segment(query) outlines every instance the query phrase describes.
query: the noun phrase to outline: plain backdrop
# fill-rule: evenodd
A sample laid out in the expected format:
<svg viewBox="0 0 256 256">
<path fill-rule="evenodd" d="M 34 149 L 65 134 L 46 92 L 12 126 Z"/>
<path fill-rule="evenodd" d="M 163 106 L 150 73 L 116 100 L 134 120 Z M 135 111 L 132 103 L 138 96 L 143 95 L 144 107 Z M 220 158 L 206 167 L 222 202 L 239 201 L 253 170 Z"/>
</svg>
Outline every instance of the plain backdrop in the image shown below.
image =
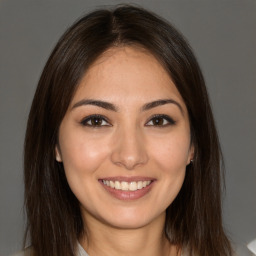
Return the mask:
<svg viewBox="0 0 256 256">
<path fill-rule="evenodd" d="M 35 89 L 42 69 L 51 51 L 58 39 L 65 30 L 69 26 L 82 15 L 98 7 L 120 3 L 135 3 L 154 11 L 174 24 L 190 42 L 204 73 L 212 104 L 226 164 L 226 193 L 223 200 L 223 210 L 225 227 L 239 255 L 243 256 L 250 255 L 245 246 L 250 241 L 256 238 L 256 89 L 256 0 L 250 0 L 200 0 L 153 0 L 141 1 L 59 0 L 4 0 L 0 1 L 0 255 L 7 255 L 21 249 L 21 244 L 24 230 L 23 203 L 23 178 L 22 169 L 23 143 L 27 117 Z"/>
</svg>

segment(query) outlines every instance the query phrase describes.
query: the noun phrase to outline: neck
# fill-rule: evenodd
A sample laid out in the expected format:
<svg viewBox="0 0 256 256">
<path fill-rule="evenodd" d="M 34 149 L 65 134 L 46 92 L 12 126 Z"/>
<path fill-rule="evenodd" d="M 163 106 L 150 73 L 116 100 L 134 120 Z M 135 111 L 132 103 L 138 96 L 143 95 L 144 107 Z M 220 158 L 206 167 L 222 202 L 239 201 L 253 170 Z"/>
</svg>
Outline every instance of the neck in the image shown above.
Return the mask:
<svg viewBox="0 0 256 256">
<path fill-rule="evenodd" d="M 160 216 L 149 224 L 145 226 L 134 229 L 122 229 L 107 225 L 89 216 L 86 217 L 86 237 L 81 238 L 80 243 L 90 256 L 115 256 L 119 255 L 134 256 L 153 256 L 157 255 L 168 256 L 178 256 L 177 247 L 170 244 L 164 233 L 165 215 Z"/>
</svg>

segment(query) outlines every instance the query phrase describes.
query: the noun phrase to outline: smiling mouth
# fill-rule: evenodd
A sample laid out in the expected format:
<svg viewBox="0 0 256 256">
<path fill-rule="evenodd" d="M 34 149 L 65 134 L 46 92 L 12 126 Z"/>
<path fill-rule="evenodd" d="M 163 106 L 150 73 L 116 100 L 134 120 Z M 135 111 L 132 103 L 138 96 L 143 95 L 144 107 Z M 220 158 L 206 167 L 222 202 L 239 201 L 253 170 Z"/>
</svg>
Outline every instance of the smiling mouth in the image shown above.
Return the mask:
<svg viewBox="0 0 256 256">
<path fill-rule="evenodd" d="M 151 191 L 153 186 L 154 186 L 156 179 L 151 177 L 133 176 L 135 177 L 114 176 L 116 177 L 105 177 L 98 180 L 102 185 L 105 190 L 106 191 L 112 196 L 117 199 L 126 201 L 130 201 L 139 199 L 145 196 Z"/>
<path fill-rule="evenodd" d="M 129 182 L 125 181 L 118 181 L 106 180 L 102 180 L 102 183 L 108 187 L 118 190 L 125 191 L 135 191 L 140 190 L 149 186 L 152 182 L 151 180 L 145 181 L 133 181 Z"/>
</svg>

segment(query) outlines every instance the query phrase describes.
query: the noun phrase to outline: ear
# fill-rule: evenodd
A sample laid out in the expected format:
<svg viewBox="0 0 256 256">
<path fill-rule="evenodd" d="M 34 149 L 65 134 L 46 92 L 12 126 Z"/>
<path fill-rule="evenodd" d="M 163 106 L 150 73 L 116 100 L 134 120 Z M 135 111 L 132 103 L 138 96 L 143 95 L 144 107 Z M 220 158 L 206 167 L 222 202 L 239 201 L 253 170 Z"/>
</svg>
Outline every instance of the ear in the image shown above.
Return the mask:
<svg viewBox="0 0 256 256">
<path fill-rule="evenodd" d="M 187 164 L 188 166 L 194 159 L 194 146 L 195 145 L 191 144 L 188 155 Z"/>
<path fill-rule="evenodd" d="M 62 159 L 59 147 L 57 144 L 55 147 L 55 157 L 57 162 L 62 162 Z"/>
</svg>

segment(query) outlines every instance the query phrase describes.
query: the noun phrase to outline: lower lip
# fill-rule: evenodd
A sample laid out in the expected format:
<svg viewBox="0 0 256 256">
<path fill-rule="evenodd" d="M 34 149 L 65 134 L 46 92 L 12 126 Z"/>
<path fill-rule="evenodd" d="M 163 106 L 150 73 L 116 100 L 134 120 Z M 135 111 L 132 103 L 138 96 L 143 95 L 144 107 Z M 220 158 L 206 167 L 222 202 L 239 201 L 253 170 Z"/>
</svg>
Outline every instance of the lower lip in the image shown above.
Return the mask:
<svg viewBox="0 0 256 256">
<path fill-rule="evenodd" d="M 147 186 L 141 189 L 139 189 L 135 191 L 128 191 L 118 190 L 110 187 L 104 184 L 103 183 L 101 180 L 100 182 L 106 191 L 108 192 L 114 197 L 120 200 L 134 200 L 139 199 L 145 196 L 151 190 L 154 183 L 154 181 L 153 181 Z"/>
</svg>

